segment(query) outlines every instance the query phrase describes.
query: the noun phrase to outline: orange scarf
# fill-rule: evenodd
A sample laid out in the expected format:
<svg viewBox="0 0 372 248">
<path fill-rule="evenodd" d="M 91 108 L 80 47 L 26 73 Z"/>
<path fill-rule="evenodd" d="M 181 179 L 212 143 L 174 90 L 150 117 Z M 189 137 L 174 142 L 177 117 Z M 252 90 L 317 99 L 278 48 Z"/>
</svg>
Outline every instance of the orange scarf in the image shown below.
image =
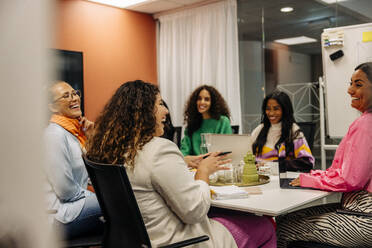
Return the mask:
<svg viewBox="0 0 372 248">
<path fill-rule="evenodd" d="M 64 116 L 53 114 L 51 117 L 50 122 L 55 123 L 59 125 L 72 134 L 77 138 L 80 144 L 81 148 L 85 148 L 85 143 L 87 139 L 83 130 L 82 129 L 82 125 L 80 124 L 78 119 L 72 119 Z"/>
</svg>

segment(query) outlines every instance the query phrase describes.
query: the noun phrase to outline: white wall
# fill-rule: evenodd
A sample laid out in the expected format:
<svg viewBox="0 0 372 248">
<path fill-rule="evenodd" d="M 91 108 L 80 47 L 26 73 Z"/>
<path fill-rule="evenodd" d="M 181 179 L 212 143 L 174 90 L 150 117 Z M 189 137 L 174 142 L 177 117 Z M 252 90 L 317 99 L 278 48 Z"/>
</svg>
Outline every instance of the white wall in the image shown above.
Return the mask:
<svg viewBox="0 0 372 248">
<path fill-rule="evenodd" d="M 17 0 L 15 1 L 0 1 L 0 80 L 1 84 L 0 109 L 1 120 L 0 137 L 0 148 L 1 152 L 0 169 L 0 247 L 29 247 L 41 248 L 58 247 L 53 241 L 50 228 L 47 222 L 44 197 L 42 190 L 43 186 L 42 131 L 45 121 L 45 99 L 41 85 L 49 80 L 48 75 L 51 70 L 47 69 L 49 63 L 47 54 L 50 37 L 49 26 L 51 22 L 50 17 L 52 0 Z"/>
</svg>

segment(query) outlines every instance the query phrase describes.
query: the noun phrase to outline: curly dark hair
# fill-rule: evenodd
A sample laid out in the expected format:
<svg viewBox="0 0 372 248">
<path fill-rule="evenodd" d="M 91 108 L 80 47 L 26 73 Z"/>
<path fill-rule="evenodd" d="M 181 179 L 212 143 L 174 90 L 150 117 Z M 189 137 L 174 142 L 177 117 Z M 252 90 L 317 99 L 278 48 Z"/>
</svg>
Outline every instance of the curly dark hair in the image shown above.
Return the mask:
<svg viewBox="0 0 372 248">
<path fill-rule="evenodd" d="M 199 129 L 202 123 L 203 119 L 202 114 L 198 112 L 197 104 L 197 100 L 200 93 L 203 89 L 207 90 L 211 96 L 211 105 L 209 111 L 210 116 L 214 119 L 219 120 L 222 114 L 230 119 L 230 112 L 226 102 L 220 93 L 212 86 L 206 85 L 202 85 L 193 91 L 186 104 L 185 109 L 184 115 L 184 119 L 189 136 L 192 136 L 193 133 Z"/>
<path fill-rule="evenodd" d="M 145 144 L 149 142 L 153 137 L 156 129 L 156 119 L 154 110 L 156 98 L 159 93 L 158 87 L 152 84 L 139 80 L 124 83 L 118 89 L 106 105 L 95 123 L 95 131 L 93 137 L 87 141 L 87 155 L 89 159 L 103 163 L 114 164 L 125 164 L 133 169 L 134 164 L 134 160 L 138 150 L 141 150 Z"/>
<path fill-rule="evenodd" d="M 292 131 L 292 127 L 293 123 L 296 123 L 293 113 L 293 109 L 291 101 L 288 95 L 281 91 L 276 90 L 264 98 L 261 110 L 262 112 L 261 118 L 261 122 L 264 125 L 255 141 L 252 145 L 252 151 L 257 155 L 261 155 L 263 147 L 267 141 L 267 137 L 271 124 L 266 114 L 266 107 L 269 100 L 272 99 L 276 100 L 281 107 L 282 111 L 282 117 L 281 121 L 282 125 L 281 131 L 281 135 L 279 139 L 275 145 L 275 149 L 279 151 L 280 144 L 285 143 L 286 152 L 287 156 L 293 153 L 294 147 L 293 140 L 298 136 L 301 131 L 299 128 L 293 135 Z"/>
</svg>

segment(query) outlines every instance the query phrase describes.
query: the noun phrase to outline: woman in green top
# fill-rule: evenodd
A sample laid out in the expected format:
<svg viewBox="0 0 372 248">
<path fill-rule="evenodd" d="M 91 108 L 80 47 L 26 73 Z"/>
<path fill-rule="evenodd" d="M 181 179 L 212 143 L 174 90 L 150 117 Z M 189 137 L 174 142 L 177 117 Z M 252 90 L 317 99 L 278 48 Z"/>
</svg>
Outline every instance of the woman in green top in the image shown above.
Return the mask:
<svg viewBox="0 0 372 248">
<path fill-rule="evenodd" d="M 185 160 L 190 167 L 197 167 L 202 157 L 200 154 L 201 133 L 208 133 L 231 134 L 232 132 L 230 121 L 230 113 L 225 100 L 219 92 L 214 87 L 206 85 L 202 85 L 195 90 L 191 95 L 186 105 L 186 109 L 184 115 L 184 119 L 186 123 L 186 128 L 184 134 L 185 135 L 181 142 L 181 151 L 185 157 Z"/>
</svg>

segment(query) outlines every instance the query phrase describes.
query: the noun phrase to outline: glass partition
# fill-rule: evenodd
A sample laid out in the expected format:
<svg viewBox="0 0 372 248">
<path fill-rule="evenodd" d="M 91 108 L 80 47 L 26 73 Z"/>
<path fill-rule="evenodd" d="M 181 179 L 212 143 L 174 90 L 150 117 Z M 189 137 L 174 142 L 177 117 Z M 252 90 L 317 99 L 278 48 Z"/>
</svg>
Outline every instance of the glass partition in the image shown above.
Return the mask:
<svg viewBox="0 0 372 248">
<path fill-rule="evenodd" d="M 242 112 L 242 133 L 250 133 L 261 121 L 261 104 L 264 96 L 277 88 L 285 91 L 291 96 L 295 111 L 295 116 L 297 121 L 315 122 L 317 128 L 314 141 L 314 153 L 317 158 L 319 154 L 319 99 L 317 87 L 318 78 L 323 75 L 322 69 L 321 46 L 320 38 L 323 29 L 372 22 L 372 5 L 370 1 L 358 0 L 341 1 L 323 0 L 279 0 L 275 1 L 269 0 L 238 0 L 238 23 L 239 45 L 240 75 L 241 102 Z M 286 38 L 303 37 L 309 38 L 308 42 L 289 44 Z M 293 11 L 282 9 L 285 7 L 291 7 Z M 331 160 L 334 154 L 329 154 Z M 333 143 L 329 139 L 327 143 Z"/>
</svg>

